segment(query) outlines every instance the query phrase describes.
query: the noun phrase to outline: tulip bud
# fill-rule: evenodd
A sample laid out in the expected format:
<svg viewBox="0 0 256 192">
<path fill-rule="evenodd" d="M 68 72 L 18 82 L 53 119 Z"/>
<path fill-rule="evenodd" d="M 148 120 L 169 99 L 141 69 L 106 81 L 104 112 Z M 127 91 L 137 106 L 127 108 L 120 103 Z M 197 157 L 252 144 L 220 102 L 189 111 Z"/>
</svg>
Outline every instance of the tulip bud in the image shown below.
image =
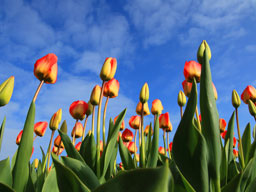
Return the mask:
<svg viewBox="0 0 256 192">
<path fill-rule="evenodd" d="M 143 115 L 146 116 L 150 114 L 150 113 L 147 101 L 145 104 L 144 102 L 144 106 Z M 142 104 L 140 101 L 137 105 L 136 109 L 136 113 L 139 115 L 141 115 L 142 111 Z"/>
<path fill-rule="evenodd" d="M 134 142 L 130 141 L 132 142 L 129 142 L 128 147 L 129 152 L 132 154 L 134 154 L 135 153 L 134 149 L 135 147 L 136 148 L 136 153 L 137 151 L 138 150 L 136 145 L 136 147 L 133 145 L 135 145 Z"/>
<path fill-rule="evenodd" d="M 16 144 L 19 145 L 20 143 L 23 132 L 23 130 L 21 130 L 16 139 Z"/>
<path fill-rule="evenodd" d="M 197 82 L 200 82 L 201 70 L 201 64 L 200 64 L 195 61 L 188 61 L 190 62 L 185 62 L 184 70 L 184 74 L 185 78 L 188 82 L 192 82 L 194 78 L 195 78 Z"/>
<path fill-rule="evenodd" d="M 67 133 L 67 124 L 65 119 L 62 124 L 60 129 L 63 133 Z"/>
<path fill-rule="evenodd" d="M 149 133 L 149 132 L 150 126 L 151 128 L 151 135 L 153 135 L 153 130 L 151 126 L 150 125 L 147 125 L 145 128 L 144 133 L 146 137 Z"/>
<path fill-rule="evenodd" d="M 224 119 L 220 118 L 219 121 L 219 125 L 220 131 L 221 133 L 225 131 L 226 127 L 226 121 Z"/>
<path fill-rule="evenodd" d="M 79 142 L 78 142 L 75 147 L 78 152 L 80 151 L 81 145 L 83 143 Z"/>
<path fill-rule="evenodd" d="M 182 82 L 183 89 L 186 96 L 189 97 L 192 89 L 192 83 L 185 80 Z"/>
<path fill-rule="evenodd" d="M 253 86 L 249 85 L 250 86 L 247 86 L 241 95 L 241 99 L 245 102 L 244 103 L 248 104 L 249 100 L 256 101 L 256 90 Z"/>
<path fill-rule="evenodd" d="M 141 121 L 141 117 L 137 115 L 138 116 L 132 116 L 129 121 L 129 124 L 131 128 L 135 129 L 139 129 L 140 127 Z"/>
<path fill-rule="evenodd" d="M 117 80 L 113 78 L 114 79 L 109 80 L 111 81 L 106 82 L 104 88 L 103 95 L 106 97 L 114 98 L 118 96 L 119 88 L 120 86 L 118 80 Z"/>
<path fill-rule="evenodd" d="M 14 76 L 11 76 L 0 85 L 0 107 L 5 105 L 8 104 L 11 98 L 13 92 L 14 84 Z"/>
<path fill-rule="evenodd" d="M 227 132 L 227 130 L 226 130 L 220 134 L 223 139 L 225 139 Z"/>
<path fill-rule="evenodd" d="M 93 89 L 91 93 L 90 99 L 90 103 L 93 105 L 98 105 L 100 101 L 101 87 L 98 85 L 96 85 Z"/>
<path fill-rule="evenodd" d="M 130 130 L 126 128 L 123 132 L 122 135 L 122 139 L 125 143 L 126 142 L 132 141 L 133 137 L 133 134 L 131 130 L 130 132 Z"/>
<path fill-rule="evenodd" d="M 69 111 L 72 117 L 77 120 L 80 119 L 78 120 L 83 120 L 85 118 L 85 114 L 88 108 L 88 104 L 85 101 L 79 100 L 74 102 L 70 105 Z"/>
<path fill-rule="evenodd" d="M 234 136 L 233 138 L 233 148 L 237 147 L 236 146 L 237 140 Z"/>
<path fill-rule="evenodd" d="M 100 141 L 100 151 L 102 154 L 103 150 L 103 143 L 101 139 Z"/>
<path fill-rule="evenodd" d="M 181 108 L 182 107 L 186 104 L 186 97 L 183 91 L 179 91 L 178 98 L 178 104 Z"/>
<path fill-rule="evenodd" d="M 83 131 L 83 126 L 80 122 L 76 122 L 75 126 L 74 126 L 71 134 L 72 138 L 75 131 L 75 138 L 79 138 L 82 137 Z"/>
<path fill-rule="evenodd" d="M 34 166 L 36 170 L 38 167 L 39 161 L 37 158 L 34 160 Z"/>
<path fill-rule="evenodd" d="M 107 57 L 103 65 L 100 73 L 100 77 L 103 81 L 107 81 L 111 80 L 114 76 L 116 71 L 117 66 L 117 62 L 115 58 L 109 57 Z"/>
<path fill-rule="evenodd" d="M 163 155 L 165 155 L 165 151 L 164 147 L 160 146 L 158 150 L 159 153 Z"/>
<path fill-rule="evenodd" d="M 172 151 L 172 148 L 173 142 L 170 142 L 169 147 L 170 151 Z"/>
<path fill-rule="evenodd" d="M 36 135 L 41 137 L 44 136 L 46 129 L 48 125 L 48 122 L 44 121 L 45 122 L 37 122 L 34 126 L 34 131 Z"/>
<path fill-rule="evenodd" d="M 233 149 L 233 154 L 236 159 L 238 156 L 238 151 L 235 149 Z"/>
<path fill-rule="evenodd" d="M 200 64 L 204 63 L 203 62 L 204 55 L 204 51 L 207 51 L 208 58 L 210 61 L 211 57 L 211 51 L 209 46 L 205 40 L 204 39 L 198 49 L 197 55 L 197 59 Z"/>
<path fill-rule="evenodd" d="M 148 101 L 149 97 L 149 90 L 148 85 L 149 84 L 145 83 L 142 88 L 140 94 L 140 102 L 142 103 L 146 103 Z"/>
<path fill-rule="evenodd" d="M 34 65 L 34 74 L 40 81 L 44 80 L 44 82 L 49 84 L 53 84 L 56 82 L 57 78 L 57 57 L 55 54 L 51 53 L 37 60 L 35 64 Z"/>
<path fill-rule="evenodd" d="M 169 113 L 167 112 L 165 113 L 160 115 L 159 120 L 159 127 L 163 129 L 167 129 L 169 131 L 173 130 L 172 129 L 172 125 L 170 121 Z"/>
<path fill-rule="evenodd" d="M 93 109 L 93 105 L 89 102 L 91 101 L 88 102 L 88 107 L 86 111 L 86 115 L 88 116 L 92 114 Z"/>
<path fill-rule="evenodd" d="M 59 135 L 55 138 L 54 142 L 54 146 L 64 148 L 64 145 L 61 139 L 61 136 Z"/>
<path fill-rule="evenodd" d="M 163 107 L 161 101 L 159 99 L 155 99 L 152 103 L 152 106 L 151 111 L 153 115 L 160 114 L 162 113 Z"/>
<path fill-rule="evenodd" d="M 233 90 L 232 93 L 232 106 L 233 104 L 234 108 L 238 108 L 240 106 L 241 102 L 240 98 L 237 92 L 235 91 L 237 90 Z"/>
<path fill-rule="evenodd" d="M 256 117 L 256 105 L 250 100 L 249 99 L 249 104 L 248 105 L 250 114 L 254 117 Z"/>
<path fill-rule="evenodd" d="M 57 130 L 59 125 L 61 121 L 62 115 L 62 109 L 60 108 L 52 117 L 50 121 L 50 122 L 49 126 L 51 130 Z"/>
<path fill-rule="evenodd" d="M 125 128 L 125 124 L 124 119 L 121 124 L 120 131 L 121 131 Z M 118 117 L 117 115 L 114 119 L 114 124 L 115 124 Z"/>
</svg>

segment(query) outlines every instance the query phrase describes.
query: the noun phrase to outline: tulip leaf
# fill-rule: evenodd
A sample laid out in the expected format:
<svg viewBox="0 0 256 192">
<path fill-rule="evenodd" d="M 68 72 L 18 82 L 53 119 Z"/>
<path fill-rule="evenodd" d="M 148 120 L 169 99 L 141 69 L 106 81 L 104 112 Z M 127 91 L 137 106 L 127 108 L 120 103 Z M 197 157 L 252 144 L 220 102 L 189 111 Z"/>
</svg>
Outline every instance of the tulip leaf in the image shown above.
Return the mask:
<svg viewBox="0 0 256 192">
<path fill-rule="evenodd" d="M 110 136 L 112 135 L 114 128 L 113 130 L 114 126 L 114 123 L 112 119 L 113 118 L 110 118 L 109 125 L 108 135 L 107 139 L 107 143 L 108 143 L 111 137 Z"/>
<path fill-rule="evenodd" d="M 227 154 L 228 156 L 229 144 L 229 140 L 227 140 L 226 145 L 223 147 L 221 144 L 222 150 L 222 158 L 220 170 L 220 175 L 221 183 L 222 185 L 226 185 L 227 184 L 228 168 L 228 160 L 227 162 L 228 157 Z"/>
<path fill-rule="evenodd" d="M 108 142 L 107 142 L 106 146 L 103 150 L 101 158 L 101 178 L 104 178 L 108 167 L 112 156 L 113 154 L 113 150 L 117 141 L 118 134 L 121 126 L 121 124 L 123 120 L 126 113 L 126 109 L 119 114 L 117 119 L 114 125 L 113 131 Z"/>
<path fill-rule="evenodd" d="M 244 131 L 242 138 L 242 142 L 243 150 L 245 165 L 247 164 L 249 160 L 249 156 L 251 145 L 251 135 L 250 137 L 251 132 L 251 128 L 250 123 L 248 123 Z"/>
<path fill-rule="evenodd" d="M 13 170 L 16 160 L 18 150 L 16 150 L 12 158 L 11 163 L 11 169 L 13 172 Z"/>
<path fill-rule="evenodd" d="M 7 185 L 3 183 L 0 182 L 0 191 L 3 192 L 16 192 L 14 190 Z"/>
<path fill-rule="evenodd" d="M 204 50 L 204 56 L 201 73 L 200 88 L 200 108 L 202 120 L 202 133 L 206 141 L 208 152 L 208 170 L 210 179 L 215 191 L 220 191 L 220 175 L 221 153 L 221 149 L 219 135 L 220 135 L 219 124 L 219 117 L 216 105 L 216 103 L 212 86 L 212 82 L 210 66 L 209 62 L 208 53 Z"/>
<path fill-rule="evenodd" d="M 248 186 L 246 190 L 246 192 L 255 192 L 256 186 L 256 177 Z"/>
<path fill-rule="evenodd" d="M 196 109 L 197 101 L 197 92 L 196 83 L 194 80 L 191 92 L 185 111 L 175 134 L 173 141 L 172 154 L 173 152 L 173 158 L 177 166 L 181 173 L 196 191 L 208 191 L 209 187 L 208 180 L 207 155 L 207 150 L 206 146 L 207 146 L 204 138 L 199 131 L 194 125 L 193 122 L 194 114 Z"/>
<path fill-rule="evenodd" d="M 146 160 L 147 160 L 149 153 L 151 150 L 152 137 L 151 139 L 152 135 L 152 123 L 150 123 L 149 128 L 149 132 L 147 137 L 146 146 Z"/>
<path fill-rule="evenodd" d="M 159 138 L 159 115 L 157 115 L 156 118 L 154 125 L 154 132 L 151 146 L 151 150 L 150 150 L 148 155 L 146 167 L 153 168 L 155 168 L 157 166 L 158 154 Z"/>
<path fill-rule="evenodd" d="M 63 164 L 59 161 L 57 156 L 56 155 L 52 153 L 52 157 L 56 170 L 57 180 L 58 186 L 60 191 L 73 191 L 86 192 L 90 192 L 89 188 L 86 186 L 84 184 L 74 172 L 69 168 Z"/>
<path fill-rule="evenodd" d="M 125 147 L 121 138 L 121 136 L 119 136 L 119 151 L 120 155 L 123 165 L 123 166 L 125 170 L 134 169 L 135 167 L 134 162 L 130 153 L 128 149 L 126 148 L 128 147 Z"/>
<path fill-rule="evenodd" d="M 120 173 L 115 177 L 104 184 L 97 188 L 94 192 L 111 192 L 115 191 L 130 192 L 142 192 L 140 191 L 147 192 L 168 192 L 169 190 L 172 186 L 169 186 L 169 183 L 171 183 L 172 176 L 168 166 L 168 164 L 165 165 L 160 168 L 146 168 L 136 169 L 128 171 L 124 171 Z"/>
<path fill-rule="evenodd" d="M 0 162 L 0 182 L 5 184 L 11 187 L 12 185 L 12 176 L 11 172 L 10 163 L 9 157 L 1 161 Z"/>
<path fill-rule="evenodd" d="M 235 112 L 233 112 L 231 117 L 228 123 L 227 134 L 226 132 L 225 141 L 225 146 L 227 145 L 227 141 L 229 141 L 228 144 L 229 144 L 228 148 L 227 159 L 229 165 L 230 163 L 233 159 L 233 144 L 234 130 L 234 126 Z"/>
<path fill-rule="evenodd" d="M 56 172 L 55 168 L 52 168 L 49 172 L 47 177 L 46 178 L 42 188 L 42 192 L 50 192 L 48 191 L 55 192 L 59 192 L 59 190 L 57 182 Z"/>
<path fill-rule="evenodd" d="M 20 144 L 18 150 L 16 159 L 12 174 L 13 178 L 13 186 L 12 186 L 17 192 L 24 191 L 24 190 L 29 178 L 29 163 L 32 152 L 33 142 L 34 123 L 35 117 L 35 106 L 34 102 L 32 102 L 29 109 L 26 120 L 23 130 L 23 132 Z"/>
<path fill-rule="evenodd" d="M 250 184 L 256 177 L 256 157 L 253 157 L 249 162 L 246 167 L 242 175 L 242 177 L 240 187 L 240 191 L 245 191 L 246 189 Z"/>
<path fill-rule="evenodd" d="M 116 160 L 118 148 L 118 144 L 117 141 L 113 150 L 113 154 L 111 158 L 109 166 L 105 176 L 106 181 L 107 180 L 109 179 L 116 174 L 115 172 L 116 164 Z"/>
<path fill-rule="evenodd" d="M 97 177 L 94 173 L 90 168 L 90 167 L 84 164 L 80 161 L 72 158 L 66 157 L 62 157 L 62 161 L 64 165 L 71 169 L 79 178 L 88 188 L 92 190 L 98 187 L 100 184 Z"/>
<path fill-rule="evenodd" d="M 239 188 L 240 186 L 241 178 L 241 174 L 239 174 L 234 177 L 233 178 L 230 182 L 221 189 L 221 192 L 240 192 Z"/>
<path fill-rule="evenodd" d="M 80 160 L 80 161 L 85 163 L 84 159 L 82 157 L 79 153 L 75 148 L 70 139 L 67 135 L 68 134 L 63 133 L 62 131 L 58 130 L 60 137 L 61 135 L 61 140 L 62 140 L 66 151 L 68 156 L 74 158 L 78 160 Z"/>
<path fill-rule="evenodd" d="M 2 143 L 4 130 L 6 121 L 6 117 L 4 117 L 4 119 L 1 125 L 0 130 L 0 153 L 1 151 L 1 145 Z"/>
</svg>

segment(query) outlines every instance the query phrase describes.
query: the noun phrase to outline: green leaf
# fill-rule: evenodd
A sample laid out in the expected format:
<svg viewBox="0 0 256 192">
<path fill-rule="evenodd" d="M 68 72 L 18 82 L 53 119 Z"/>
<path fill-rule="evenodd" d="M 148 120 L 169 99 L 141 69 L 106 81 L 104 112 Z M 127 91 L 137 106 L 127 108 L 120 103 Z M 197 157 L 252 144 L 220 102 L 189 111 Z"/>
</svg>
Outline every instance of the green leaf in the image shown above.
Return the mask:
<svg viewBox="0 0 256 192">
<path fill-rule="evenodd" d="M 97 188 L 94 192 L 115 192 L 119 191 L 126 192 L 159 192 L 159 191 L 164 192 L 168 192 L 171 187 L 168 183 L 171 183 L 172 176 L 167 163 L 166 165 L 160 168 L 147 168 L 137 169 L 129 171 L 126 171 L 118 175 L 104 184 Z"/>
<path fill-rule="evenodd" d="M 233 178 L 230 182 L 221 189 L 221 192 L 240 192 L 239 188 L 241 180 L 241 174 L 239 174 L 234 177 Z"/>
<path fill-rule="evenodd" d="M 58 130 L 60 137 L 61 135 L 61 140 L 62 140 L 66 151 L 69 157 L 76 158 L 74 159 L 80 160 L 80 161 L 85 163 L 84 159 L 82 157 L 79 153 L 75 148 L 67 134 L 63 133 L 62 131 Z"/>
<path fill-rule="evenodd" d="M 248 186 L 246 190 L 246 192 L 255 192 L 256 186 L 256 177 Z"/>
<path fill-rule="evenodd" d="M 84 185 L 83 183 L 75 173 L 69 168 L 61 163 L 56 155 L 52 153 L 52 157 L 56 170 L 57 179 L 58 185 L 60 191 L 72 191 L 77 192 L 75 191 L 84 192 L 90 192 L 89 188 Z"/>
<path fill-rule="evenodd" d="M 100 184 L 97 177 L 91 169 L 86 165 L 81 162 L 81 161 L 67 157 L 62 157 L 62 161 L 64 164 L 66 166 L 72 170 L 79 178 L 88 188 L 92 190 L 99 186 Z"/>
<path fill-rule="evenodd" d="M 229 141 L 228 144 L 229 142 L 227 157 L 228 165 L 233 159 L 233 144 L 234 130 L 234 126 L 235 112 L 233 112 L 228 124 L 228 127 L 225 139 L 225 146 L 227 145 L 227 141 Z"/>
<path fill-rule="evenodd" d="M 249 157 L 251 145 L 251 130 L 250 123 L 248 123 L 244 131 L 242 138 L 243 153 L 244 155 L 245 164 L 246 166 L 249 160 Z"/>
<path fill-rule="evenodd" d="M 0 191 L 3 192 L 15 192 L 15 190 L 14 190 L 7 185 L 3 183 L 0 182 Z"/>
<path fill-rule="evenodd" d="M 256 177 L 256 157 L 253 157 L 249 162 L 246 167 L 242 175 L 242 178 L 240 186 L 240 191 L 245 191 L 246 189 L 250 184 Z"/>
<path fill-rule="evenodd" d="M 13 176 L 13 189 L 14 189 L 18 192 L 24 191 L 26 185 L 29 177 L 29 163 L 32 151 L 33 143 L 34 124 L 35 114 L 35 106 L 34 102 L 32 102 L 29 109 L 26 120 L 23 130 L 23 132 L 20 144 L 18 150 L 16 159 L 12 174 Z"/>
<path fill-rule="evenodd" d="M 222 150 L 222 159 L 221 163 L 220 172 L 221 185 L 223 185 L 223 186 L 227 184 L 228 168 L 228 163 L 227 159 L 228 159 L 227 153 L 228 155 L 229 145 L 229 140 L 225 143 L 227 144 L 223 147 L 221 144 Z"/>
<path fill-rule="evenodd" d="M 121 125 L 122 122 L 126 113 L 126 109 L 119 114 L 115 124 L 114 125 L 113 131 L 110 137 L 109 142 L 107 142 L 106 146 L 103 151 L 102 153 L 101 160 L 101 166 L 102 170 L 101 173 L 101 177 L 104 178 L 108 167 L 112 156 L 113 154 L 113 150 L 117 141 L 118 133 L 120 129 Z"/>
<path fill-rule="evenodd" d="M 117 141 L 113 150 L 113 154 L 110 161 L 109 166 L 106 173 L 105 178 L 107 180 L 109 179 L 117 173 L 115 173 L 116 165 L 116 160 L 118 148 L 118 144 Z"/>
<path fill-rule="evenodd" d="M 109 125 L 108 135 L 107 139 L 107 143 L 109 143 L 109 141 L 111 137 L 110 137 L 112 134 L 114 130 L 114 123 L 112 119 L 113 118 L 110 118 Z"/>
<path fill-rule="evenodd" d="M 220 190 L 219 182 L 220 178 L 221 151 L 220 141 L 219 137 L 220 133 L 219 126 L 219 117 L 214 96 L 212 85 L 212 81 L 209 61 L 208 57 L 208 53 L 204 50 L 204 60 L 202 65 L 200 85 L 200 108 L 202 120 L 202 133 L 206 141 L 207 146 L 208 150 L 208 168 L 210 179 L 214 181 L 216 189 L 216 192 Z"/>
<path fill-rule="evenodd" d="M 185 111 L 175 134 L 173 141 L 173 149 L 172 147 L 173 158 L 180 171 L 186 179 L 193 187 L 197 191 L 208 191 L 209 189 L 208 177 L 207 158 L 207 152 L 206 143 L 204 138 L 193 124 L 193 120 L 196 107 L 197 103 L 197 92 L 196 83 L 194 80 L 191 92 Z"/>
<path fill-rule="evenodd" d="M 0 130 L 0 153 L 1 151 L 1 145 L 2 143 L 4 130 L 6 121 L 6 117 L 4 117 L 4 119 L 1 125 Z"/>
<path fill-rule="evenodd" d="M 151 136 L 152 138 L 152 132 L 151 134 L 152 128 L 152 123 L 150 122 L 149 132 L 147 137 L 146 146 L 146 161 L 149 155 L 150 150 L 151 152 L 151 146 L 152 140 Z"/>
<path fill-rule="evenodd" d="M 55 168 L 52 168 L 48 174 L 48 176 L 46 178 L 42 188 L 42 192 L 59 192 L 59 190 L 57 182 L 56 172 Z"/>
<path fill-rule="evenodd" d="M 17 149 L 12 158 L 11 163 L 11 169 L 13 173 L 13 170 L 16 160 L 18 149 Z"/>
<path fill-rule="evenodd" d="M 122 140 L 120 136 L 119 137 L 119 151 L 121 159 L 122 160 L 123 166 L 125 170 L 134 169 L 135 167 L 134 162 L 130 153 L 128 149 L 126 148 L 128 147 L 125 147 Z"/>
<path fill-rule="evenodd" d="M 157 115 L 154 125 L 154 132 L 152 141 L 151 150 L 149 152 L 148 158 L 147 162 L 146 167 L 153 168 L 155 168 L 157 166 L 158 154 L 159 137 L 159 115 Z"/>
<path fill-rule="evenodd" d="M 0 182 L 5 184 L 11 187 L 12 185 L 12 176 L 11 172 L 10 163 L 9 157 L 1 161 L 0 162 Z"/>
</svg>

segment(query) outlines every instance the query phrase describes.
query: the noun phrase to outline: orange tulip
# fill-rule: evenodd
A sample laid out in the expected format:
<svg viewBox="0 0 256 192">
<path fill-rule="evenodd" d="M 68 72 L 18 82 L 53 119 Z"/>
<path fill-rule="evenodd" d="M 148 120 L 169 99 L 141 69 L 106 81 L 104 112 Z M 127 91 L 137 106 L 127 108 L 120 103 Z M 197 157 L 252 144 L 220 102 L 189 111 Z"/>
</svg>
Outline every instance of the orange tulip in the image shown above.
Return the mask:
<svg viewBox="0 0 256 192">
<path fill-rule="evenodd" d="M 147 125 L 145 128 L 144 133 L 146 136 L 150 133 L 149 132 L 150 125 Z M 153 135 L 153 130 L 151 126 L 151 135 Z"/>
<path fill-rule="evenodd" d="M 85 114 L 88 108 L 88 104 L 85 101 L 79 100 L 74 102 L 70 105 L 69 111 L 72 117 L 77 120 L 80 119 L 78 120 L 83 120 L 85 118 Z"/>
<path fill-rule="evenodd" d="M 125 143 L 126 142 L 132 141 L 133 137 L 133 132 L 126 128 L 123 132 L 122 135 L 122 139 Z"/>
<path fill-rule="evenodd" d="M 129 121 L 129 124 L 131 128 L 135 129 L 139 129 L 140 127 L 141 121 L 141 117 L 137 115 L 136 116 L 132 116 Z"/>
<path fill-rule="evenodd" d="M 83 143 L 79 142 L 78 142 L 75 147 L 77 150 L 78 151 L 80 151 L 81 145 Z"/>
<path fill-rule="evenodd" d="M 226 121 L 224 119 L 220 118 L 219 121 L 220 131 L 221 133 L 225 131 L 226 127 Z"/>
<path fill-rule="evenodd" d="M 135 153 L 134 148 L 134 144 L 135 146 L 134 142 L 130 141 L 128 145 L 128 149 L 131 154 L 134 154 Z M 138 149 L 137 150 L 137 145 L 136 148 L 136 153 Z"/>
<path fill-rule="evenodd" d="M 233 154 L 235 157 L 236 159 L 238 156 L 238 151 L 235 149 L 233 149 Z"/>
<path fill-rule="evenodd" d="M 16 144 L 19 145 L 20 143 L 23 132 L 23 130 L 21 130 L 16 139 Z"/>
<path fill-rule="evenodd" d="M 112 80 L 110 79 L 114 78 L 114 77 L 116 70 L 117 66 L 117 62 L 115 58 L 109 57 L 107 57 L 103 65 L 100 73 L 100 77 L 103 81 L 107 81 Z"/>
<path fill-rule="evenodd" d="M 58 59 L 56 55 L 52 53 L 50 53 L 39 59 L 38 59 L 34 65 L 34 74 L 40 81 L 44 80 L 44 82 L 49 84 L 53 84 L 56 82 L 57 78 L 57 59 Z"/>
<path fill-rule="evenodd" d="M 241 99 L 245 102 L 244 103 L 248 104 L 249 100 L 256 101 L 256 90 L 253 86 L 249 85 L 250 86 L 247 86 L 241 95 Z"/>
<path fill-rule="evenodd" d="M 109 80 L 111 81 L 106 82 L 105 87 L 104 85 L 104 90 L 103 94 L 105 97 L 114 98 L 118 96 L 119 88 L 120 86 L 118 80 L 117 80 L 113 78 L 114 79 Z"/>
<path fill-rule="evenodd" d="M 59 135 L 55 138 L 54 143 L 54 145 L 57 147 L 61 146 L 59 147 L 64 148 L 64 145 L 62 141 L 61 140 L 61 136 Z"/>
<path fill-rule="evenodd" d="M 148 108 L 148 103 L 146 102 L 145 101 L 144 106 L 143 115 L 146 116 L 150 114 L 149 107 Z M 136 109 L 136 113 L 139 115 L 141 115 L 142 111 L 142 104 L 140 101 L 137 105 Z"/>
<path fill-rule="evenodd" d="M 160 115 L 159 120 L 159 127 L 163 129 L 166 129 L 167 132 L 167 130 L 170 131 L 172 130 L 172 125 L 170 121 L 169 113 L 167 112 L 165 113 Z"/>
<path fill-rule="evenodd" d="M 226 130 L 220 134 L 223 139 L 225 139 L 227 132 L 227 130 Z"/>
<path fill-rule="evenodd" d="M 58 150 L 58 147 L 54 145 L 52 149 L 52 152 L 55 154 L 57 154 Z M 64 150 L 64 148 L 60 148 L 59 150 L 59 154 L 57 155 L 60 155 Z"/>
<path fill-rule="evenodd" d="M 165 155 L 165 151 L 164 147 L 160 146 L 158 150 L 159 153 L 163 155 Z"/>
<path fill-rule="evenodd" d="M 195 61 L 191 61 L 187 62 L 186 60 L 184 68 L 184 75 L 186 80 L 190 82 L 192 82 L 194 78 L 195 78 L 197 82 L 200 82 L 201 70 L 201 64 L 200 64 Z"/>
<path fill-rule="evenodd" d="M 184 80 L 182 83 L 183 89 L 186 96 L 189 97 L 192 89 L 192 83 L 187 81 L 188 80 Z"/>
<path fill-rule="evenodd" d="M 100 141 L 100 151 L 102 154 L 103 150 L 103 143 L 101 139 Z"/>
<path fill-rule="evenodd" d="M 155 99 L 152 103 L 152 106 L 151 111 L 153 115 L 157 114 L 161 114 L 163 109 L 163 107 L 161 101 L 159 99 Z"/>
<path fill-rule="evenodd" d="M 125 124 L 124 119 L 121 124 L 120 131 L 121 131 L 125 128 Z M 118 117 L 117 115 L 114 119 L 114 124 L 115 124 Z"/>
<path fill-rule="evenodd" d="M 48 122 L 44 121 L 42 122 L 37 122 L 34 126 L 34 131 L 36 135 L 41 137 L 44 136 L 46 130 L 48 125 Z"/>
<path fill-rule="evenodd" d="M 83 131 L 83 126 L 80 122 L 76 122 L 75 126 L 74 126 L 71 134 L 72 138 L 75 130 L 76 131 L 75 134 L 75 138 L 79 138 L 82 137 Z"/>
</svg>

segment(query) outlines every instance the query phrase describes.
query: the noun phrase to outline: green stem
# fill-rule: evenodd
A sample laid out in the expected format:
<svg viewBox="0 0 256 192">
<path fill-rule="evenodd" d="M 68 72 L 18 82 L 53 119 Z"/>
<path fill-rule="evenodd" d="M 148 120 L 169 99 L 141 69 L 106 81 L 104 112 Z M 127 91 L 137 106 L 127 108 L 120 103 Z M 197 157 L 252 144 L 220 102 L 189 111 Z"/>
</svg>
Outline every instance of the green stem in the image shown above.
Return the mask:
<svg viewBox="0 0 256 192">
<path fill-rule="evenodd" d="M 88 115 L 87 115 L 85 120 L 83 129 L 82 142 L 83 142 L 85 134 L 86 127 L 88 119 Z"/>
<path fill-rule="evenodd" d="M 169 132 L 167 132 L 167 144 L 168 150 L 169 158 L 171 158 L 171 155 L 169 145 Z"/>
<path fill-rule="evenodd" d="M 198 108 L 196 105 L 196 114 L 198 127 L 198 128 L 201 133 L 201 125 L 199 117 Z"/>
<path fill-rule="evenodd" d="M 44 82 L 44 80 L 43 80 L 41 81 L 40 82 L 40 83 L 37 89 L 33 98 L 33 99 L 34 104 L 36 100 L 39 92 Z"/>
<path fill-rule="evenodd" d="M 183 107 L 181 105 L 180 109 L 180 113 L 182 119 L 183 113 Z"/>
<path fill-rule="evenodd" d="M 95 105 L 93 105 L 92 116 L 92 133 L 94 136 L 94 126 L 95 112 Z"/>
<path fill-rule="evenodd" d="M 167 150 L 166 145 L 166 135 L 165 137 L 166 133 L 166 131 L 167 130 L 163 129 L 164 132 L 163 137 L 164 142 L 164 146 L 165 156 L 166 154 L 166 148 Z"/>
<path fill-rule="evenodd" d="M 105 141 L 105 126 L 106 112 L 109 99 L 109 97 L 107 97 L 104 108 L 103 119 L 103 147 L 104 149 L 106 144 Z"/>
<path fill-rule="evenodd" d="M 47 151 L 48 156 L 47 169 L 47 174 L 49 170 L 50 156 L 50 152 L 53 138 L 55 130 L 52 130 L 52 132 L 49 144 L 48 149 L 48 153 Z"/>
<path fill-rule="evenodd" d="M 144 118 L 144 103 L 142 103 L 141 119 L 141 125 L 140 129 L 141 133 L 141 141 L 140 156 L 140 166 L 141 168 L 145 167 L 145 147 L 144 136 L 143 132 L 144 128 L 143 126 L 144 120 L 143 116 Z M 136 156 L 136 153 L 135 154 Z"/>
<path fill-rule="evenodd" d="M 135 131 L 134 144 L 134 154 L 136 154 L 136 144 L 137 132 L 137 128 Z M 137 167 L 137 163 L 135 155 L 134 157 L 134 161 L 135 167 Z"/>
<path fill-rule="evenodd" d="M 212 191 L 215 192 L 221 192 L 220 181 L 220 179 L 215 179 L 217 180 L 213 180 L 211 181 Z"/>
</svg>

